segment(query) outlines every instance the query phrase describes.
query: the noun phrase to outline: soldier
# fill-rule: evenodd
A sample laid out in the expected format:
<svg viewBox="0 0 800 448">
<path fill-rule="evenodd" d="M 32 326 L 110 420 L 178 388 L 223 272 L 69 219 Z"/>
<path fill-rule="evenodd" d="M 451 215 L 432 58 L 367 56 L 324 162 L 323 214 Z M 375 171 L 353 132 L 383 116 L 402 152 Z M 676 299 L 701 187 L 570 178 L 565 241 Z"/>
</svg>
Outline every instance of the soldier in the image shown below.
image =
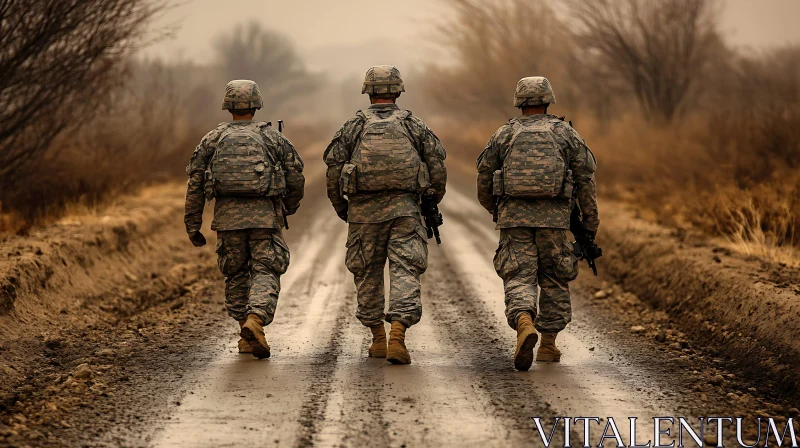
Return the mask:
<svg viewBox="0 0 800 448">
<path fill-rule="evenodd" d="M 264 105 L 256 82 L 246 80 L 234 80 L 227 84 L 222 108 L 232 113 L 233 121 L 220 124 L 203 138 L 195 150 L 186 170 L 189 177 L 185 207 L 185 226 L 192 244 L 199 248 L 207 243 L 200 231 L 205 200 L 216 199 L 211 229 L 217 231 L 218 265 L 225 277 L 225 301 L 228 314 L 240 324 L 239 353 L 252 353 L 257 359 L 268 358 L 271 352 L 262 327 L 272 323 L 280 290 L 280 276 L 287 270 L 290 256 L 281 232 L 287 216 L 297 212 L 304 190 L 303 162 L 291 143 L 268 123 L 253 120 L 254 113 Z"/>
<path fill-rule="evenodd" d="M 519 81 L 516 89 L 514 105 L 522 110 L 522 115 L 512 119 L 496 131 L 477 160 L 478 178 L 478 197 L 481 205 L 494 215 L 500 234 L 500 242 L 494 258 L 495 269 L 504 282 L 507 323 L 518 332 L 514 360 L 515 368 L 524 371 L 529 369 L 533 361 L 533 350 L 538 340 L 537 329 L 542 335 L 542 342 L 536 354 L 536 360 L 542 362 L 559 362 L 561 354 L 555 344 L 556 336 L 572 320 L 568 283 L 577 277 L 577 261 L 567 237 L 572 206 L 577 203 L 583 213 L 583 223 L 593 240 L 599 225 L 595 180 L 596 160 L 584 141 L 572 127 L 556 116 L 547 114 L 548 106 L 556 101 L 549 81 L 543 77 L 528 77 Z M 540 310 L 537 316 L 537 284 L 541 291 L 538 302 Z"/>
<path fill-rule="evenodd" d="M 395 67 L 385 65 L 369 68 L 361 92 L 369 95 L 371 106 L 359 112 L 338 131 L 324 153 L 324 160 L 327 166 L 327 194 L 338 216 L 349 224 L 347 243 L 346 266 L 354 276 L 358 299 L 357 318 L 372 331 L 372 343 L 368 351 L 370 357 L 385 358 L 393 364 L 409 364 L 411 360 L 404 342 L 406 329 L 419 321 L 422 313 L 420 279 L 427 267 L 427 242 L 420 209 L 421 196 L 426 195 L 438 205 L 445 193 L 446 173 L 444 164 L 445 150 L 433 132 L 418 118 L 394 104 L 405 88 L 399 72 Z M 384 314 L 384 267 L 388 257 L 390 274 L 390 293 L 388 313 Z M 384 319 L 392 325 L 387 348 Z"/>
</svg>

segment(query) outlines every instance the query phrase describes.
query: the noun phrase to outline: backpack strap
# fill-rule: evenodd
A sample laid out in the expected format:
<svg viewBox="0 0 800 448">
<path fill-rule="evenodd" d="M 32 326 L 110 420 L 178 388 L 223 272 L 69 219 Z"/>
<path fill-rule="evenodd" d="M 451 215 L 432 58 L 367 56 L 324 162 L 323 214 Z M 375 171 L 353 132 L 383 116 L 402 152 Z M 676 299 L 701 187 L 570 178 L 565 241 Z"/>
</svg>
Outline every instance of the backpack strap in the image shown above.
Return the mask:
<svg viewBox="0 0 800 448">
<path fill-rule="evenodd" d="M 279 166 L 283 169 L 282 165 L 280 163 L 280 157 L 276 154 L 277 150 L 270 143 L 273 141 L 269 138 L 264 138 L 269 131 L 266 129 L 273 130 L 271 122 L 259 122 L 259 129 L 262 134 L 261 137 L 264 143 L 266 149 L 267 157 L 271 159 L 269 160 L 272 165 L 277 167 Z"/>
</svg>

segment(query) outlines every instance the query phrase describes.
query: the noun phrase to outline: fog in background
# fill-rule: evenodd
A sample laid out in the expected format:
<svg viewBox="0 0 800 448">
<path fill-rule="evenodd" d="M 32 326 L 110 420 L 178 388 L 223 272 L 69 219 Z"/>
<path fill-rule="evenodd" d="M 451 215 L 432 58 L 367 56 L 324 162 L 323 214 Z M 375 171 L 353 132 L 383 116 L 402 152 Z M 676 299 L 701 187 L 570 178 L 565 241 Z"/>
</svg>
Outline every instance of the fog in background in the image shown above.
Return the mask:
<svg viewBox="0 0 800 448">
<path fill-rule="evenodd" d="M 518 111 L 511 106 L 512 89 L 522 76 L 549 76 L 559 100 L 549 112 L 571 119 L 599 160 L 598 188 L 603 197 L 635 204 L 639 212 L 667 225 L 696 228 L 732 240 L 746 253 L 800 247 L 800 101 L 800 0 L 480 0 L 340 1 L 96 0 L 61 14 L 31 15 L 24 4 L 11 2 L 0 14 L 5 23 L 17 24 L 0 57 L 14 76 L 0 77 L 0 109 L 8 118 L 0 135 L 0 153 L 17 179 L 41 179 L 33 183 L 15 182 L 11 176 L 0 176 L 0 229 L 14 231 L 57 217 L 74 201 L 92 204 L 132 191 L 142 185 L 183 178 L 185 165 L 198 141 L 218 123 L 231 118 L 220 106 L 225 84 L 232 79 L 252 79 L 260 84 L 265 105 L 255 119 L 266 121 L 286 120 L 286 133 L 308 162 L 320 164 L 321 153 L 338 127 L 369 101 L 360 91 L 364 72 L 374 64 L 394 64 L 404 76 L 407 90 L 398 103 L 429 123 L 444 143 L 453 177 L 474 178 L 474 161 L 492 133 Z M 63 8 L 74 4 L 66 0 L 41 0 L 42 5 Z M 81 37 L 98 48 L 88 53 Z M 85 17 L 100 18 L 97 27 Z"/>
<path fill-rule="evenodd" d="M 143 55 L 169 60 L 182 59 L 204 64 L 213 56 L 210 51 L 214 38 L 240 23 L 254 20 L 269 28 L 287 35 L 306 59 L 309 69 L 326 73 L 334 80 L 363 74 L 370 65 L 389 63 L 397 65 L 403 73 L 412 71 L 415 64 L 423 63 L 434 57 L 447 57 L 436 52 L 429 43 L 433 27 L 449 10 L 441 0 L 406 0 L 402 1 L 346 0 L 339 1 L 319 0 L 287 1 L 263 0 L 240 0 L 234 4 L 217 0 L 188 0 L 163 14 L 155 23 L 155 27 L 175 26 L 174 36 L 144 50 Z M 725 0 L 721 28 L 728 41 L 734 45 L 751 47 L 756 50 L 768 46 L 800 42 L 800 27 L 796 24 L 800 15 L 800 0 Z"/>
</svg>

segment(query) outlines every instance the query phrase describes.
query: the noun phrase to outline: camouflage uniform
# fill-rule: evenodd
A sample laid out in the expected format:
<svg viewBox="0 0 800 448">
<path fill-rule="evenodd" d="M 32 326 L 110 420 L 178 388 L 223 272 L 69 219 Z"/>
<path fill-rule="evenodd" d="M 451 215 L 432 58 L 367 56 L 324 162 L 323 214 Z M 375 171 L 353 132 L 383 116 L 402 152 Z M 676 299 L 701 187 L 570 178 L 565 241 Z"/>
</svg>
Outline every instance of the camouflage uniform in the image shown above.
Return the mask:
<svg viewBox="0 0 800 448">
<path fill-rule="evenodd" d="M 596 168 L 594 157 L 584 141 L 573 128 L 553 115 L 541 114 L 516 117 L 497 130 L 477 160 L 478 176 L 477 182 L 478 196 L 481 205 L 491 213 L 495 213 L 496 198 L 493 194 L 493 173 L 503 168 L 516 125 L 547 121 L 553 132 L 555 141 L 563 151 L 572 176 L 573 190 L 572 198 L 532 199 L 502 196 L 497 213 L 497 228 L 501 230 L 499 246 L 494 257 L 495 269 L 504 282 L 507 322 L 515 330 L 519 313 L 527 312 L 536 319 L 535 328 L 542 333 L 556 333 L 564 329 L 571 320 L 571 309 L 568 283 L 577 277 L 577 261 L 567 235 L 572 205 L 577 201 L 584 214 L 584 226 L 595 233 L 599 224 L 594 173 Z M 542 289 L 538 304 L 541 311 L 537 316 L 537 285 Z M 526 105 L 527 99 L 518 97 L 515 106 Z M 546 103 L 555 102 L 551 97 Z"/>
<path fill-rule="evenodd" d="M 204 174 L 214 153 L 221 134 L 232 127 L 248 127 L 260 136 L 282 166 L 285 174 L 286 190 L 282 206 L 280 197 L 218 197 L 215 202 L 214 217 L 211 228 L 217 232 L 217 251 L 219 268 L 225 277 L 226 288 L 225 292 L 228 314 L 238 321 L 244 320 L 248 314 L 256 314 L 268 325 L 273 319 L 280 289 L 280 277 L 287 269 L 289 262 L 289 250 L 282 236 L 284 214 L 291 215 L 298 209 L 304 190 L 303 162 L 291 143 L 280 133 L 263 122 L 242 120 L 221 124 L 205 136 L 195 150 L 186 170 L 189 177 L 185 208 L 185 220 L 186 230 L 190 235 L 200 230 L 204 206 L 206 200 Z M 225 101 L 222 108 L 250 108 L 253 104 Z"/>
<path fill-rule="evenodd" d="M 341 193 L 340 180 L 343 168 L 351 159 L 365 124 L 367 114 L 375 114 L 380 117 L 401 113 L 408 114 L 402 123 L 415 148 L 427 164 L 430 177 L 430 187 L 427 191 L 438 203 L 445 194 L 446 172 L 444 164 L 445 150 L 436 136 L 420 119 L 401 109 L 395 104 L 374 104 L 366 111 L 360 111 L 337 132 L 323 155 L 327 167 L 327 194 L 338 215 L 349 223 L 346 260 L 347 267 L 354 275 L 358 298 L 357 318 L 366 326 L 371 327 L 381 324 L 383 320 L 400 322 L 407 327 L 416 324 L 421 319 L 420 277 L 427 267 L 427 240 L 422 220 L 418 194 L 408 191 L 386 191 L 350 194 L 346 199 Z M 384 85 L 378 79 L 375 86 L 365 86 L 363 93 L 387 93 L 400 93 L 403 85 Z M 384 314 L 384 267 L 388 258 L 390 273 L 390 301 L 388 313 Z"/>
</svg>

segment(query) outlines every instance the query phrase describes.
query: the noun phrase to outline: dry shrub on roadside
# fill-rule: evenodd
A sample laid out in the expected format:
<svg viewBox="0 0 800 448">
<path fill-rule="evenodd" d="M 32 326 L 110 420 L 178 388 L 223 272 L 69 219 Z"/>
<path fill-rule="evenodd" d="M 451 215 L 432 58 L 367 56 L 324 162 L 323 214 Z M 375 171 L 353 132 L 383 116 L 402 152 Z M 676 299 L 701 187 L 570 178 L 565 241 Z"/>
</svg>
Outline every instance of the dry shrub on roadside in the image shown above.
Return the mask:
<svg viewBox="0 0 800 448">
<path fill-rule="evenodd" d="M 583 46 L 559 46 L 560 39 L 548 40 L 529 28 L 520 30 L 520 23 L 539 24 L 537 17 L 549 9 L 537 1 L 521 4 L 515 0 L 494 0 L 487 3 L 453 0 L 454 18 L 444 29 L 457 29 L 439 41 L 457 59 L 455 64 L 430 68 L 426 85 L 439 111 L 452 117 L 436 128 L 453 157 L 462 157 L 472 164 L 493 131 L 516 112 L 509 105 L 515 82 L 522 76 L 549 75 L 559 101 L 551 112 L 569 115 L 598 157 L 598 187 L 601 195 L 632 203 L 646 217 L 668 225 L 695 228 L 725 238 L 740 251 L 778 261 L 798 260 L 794 247 L 800 246 L 800 110 L 800 49 L 793 47 L 776 49 L 763 54 L 741 53 L 726 47 L 716 30 L 716 2 L 712 0 L 590 0 L 572 3 L 571 16 L 546 21 L 548 29 L 562 30 L 565 23 L 573 25 L 574 36 L 566 31 L 562 42 L 582 42 Z"/>
<path fill-rule="evenodd" d="M 195 147 L 204 134 L 220 122 L 230 119 L 230 115 L 219 107 L 226 82 L 233 79 L 250 77 L 259 80 L 266 105 L 255 118 L 266 121 L 287 120 L 287 135 L 300 146 L 320 141 L 319 126 L 314 126 L 313 117 L 297 118 L 298 110 L 309 109 L 313 96 L 322 86 L 320 77 L 307 71 L 291 43 L 283 36 L 255 25 L 235 27 L 217 40 L 218 60 L 206 65 L 178 62 L 140 61 L 123 50 L 112 62 L 114 72 L 124 76 L 111 83 L 89 84 L 75 97 L 81 101 L 76 110 L 68 100 L 60 106 L 40 111 L 42 126 L 53 125 L 53 132 L 37 143 L 36 154 L 15 168 L 13 180 L 5 179 L 6 185 L 0 194 L 0 232 L 25 231 L 33 225 L 48 223 L 73 210 L 92 209 L 106 200 L 148 184 L 185 178 L 184 169 Z M 114 0 L 114 4 L 139 4 L 137 0 Z M 56 3 L 70 0 L 47 0 Z M 0 78 L 0 101 L 3 92 Z"/>
<path fill-rule="evenodd" d="M 94 118 L 73 131 L 60 134 L 52 143 L 48 151 L 36 164 L 26 166 L 20 173 L 22 182 L 6 195 L 5 208 L 12 213 L 5 213 L 5 230 L 19 230 L 57 218 L 66 208 L 76 203 L 90 208 L 100 201 L 139 186 L 172 178 L 182 170 L 198 135 L 203 133 L 191 118 L 185 104 L 186 96 L 178 87 L 173 69 L 158 63 L 137 63 L 130 67 L 131 76 L 124 87 L 105 93 L 103 101 L 97 105 Z"/>
<path fill-rule="evenodd" d="M 20 188 L 15 184 L 26 179 L 22 175 L 43 157 L 56 136 L 92 114 L 104 95 L 119 86 L 125 68 L 120 62 L 143 40 L 146 23 L 162 8 L 162 4 L 147 0 L 0 0 L 0 117 L 0 185 L 3 191 L 0 200 L 6 199 L 9 188 Z"/>
<path fill-rule="evenodd" d="M 797 245 L 800 228 L 800 175 L 796 165 L 800 158 L 800 137 L 795 130 L 794 121 L 765 120 L 747 113 L 726 118 L 730 126 L 721 125 L 719 116 L 708 118 L 698 114 L 687 116 L 685 120 L 667 128 L 654 126 L 638 118 L 629 118 L 612 123 L 601 132 L 591 126 L 583 132 L 596 154 L 600 163 L 599 186 L 601 194 L 634 204 L 662 223 L 682 227 L 694 227 L 727 239 L 743 252 L 783 261 L 793 256 L 792 251 L 776 248 Z"/>
</svg>

